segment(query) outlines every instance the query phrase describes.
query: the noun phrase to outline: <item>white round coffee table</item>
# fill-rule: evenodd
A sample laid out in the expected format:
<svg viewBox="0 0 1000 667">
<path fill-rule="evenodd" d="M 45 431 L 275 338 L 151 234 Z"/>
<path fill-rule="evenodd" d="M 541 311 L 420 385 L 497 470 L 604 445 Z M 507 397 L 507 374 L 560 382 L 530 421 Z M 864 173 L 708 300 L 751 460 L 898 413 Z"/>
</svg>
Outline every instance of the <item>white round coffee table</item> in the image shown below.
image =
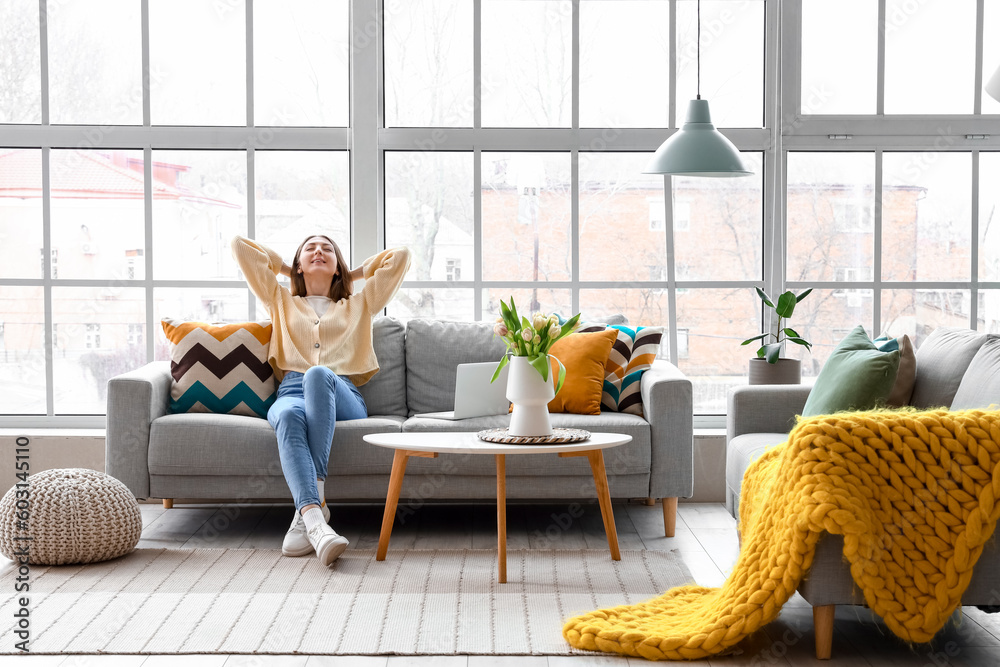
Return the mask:
<svg viewBox="0 0 1000 667">
<path fill-rule="evenodd" d="M 385 559 L 408 457 L 436 458 L 439 453 L 489 454 L 495 455 L 497 475 L 498 577 L 500 583 L 506 583 L 506 493 L 505 460 L 506 455 L 558 453 L 560 457 L 586 456 L 590 463 L 611 555 L 614 560 L 621 560 L 608 487 L 602 450 L 626 444 L 632 440 L 631 436 L 611 433 L 592 433 L 588 440 L 569 444 L 546 444 L 542 445 L 498 444 L 480 440 L 474 432 L 407 432 L 364 435 L 364 440 L 370 444 L 395 450 L 376 559 L 380 561 Z"/>
</svg>

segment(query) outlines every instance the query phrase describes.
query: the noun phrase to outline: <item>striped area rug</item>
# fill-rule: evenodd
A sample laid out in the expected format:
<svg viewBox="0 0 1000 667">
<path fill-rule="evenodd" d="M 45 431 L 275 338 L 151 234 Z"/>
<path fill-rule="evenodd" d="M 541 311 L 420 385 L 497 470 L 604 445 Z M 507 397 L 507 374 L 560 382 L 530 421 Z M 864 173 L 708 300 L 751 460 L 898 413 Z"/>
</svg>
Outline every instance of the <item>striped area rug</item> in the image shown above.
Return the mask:
<svg viewBox="0 0 1000 667">
<path fill-rule="evenodd" d="M 40 653 L 180 654 L 185 653 L 264 654 L 471 654 L 562 655 L 588 653 L 571 648 L 561 637 L 562 622 L 569 616 L 599 607 L 640 602 L 693 579 L 674 552 L 622 551 L 622 561 L 613 562 L 607 550 L 521 550 L 508 552 L 508 584 L 497 584 L 495 550 L 390 550 L 385 561 L 376 562 L 374 551 L 349 550 L 329 569 L 312 557 L 285 558 L 277 550 L 229 549 L 140 549 L 127 556 L 104 563 L 68 566 L 33 566 L 30 572 L 31 652 Z M 18 603 L 13 595 L 16 570 L 10 562 L 0 574 L 4 593 L 0 616 L 10 621 Z M 0 653 L 16 652 L 9 640 L 0 645 Z"/>
</svg>

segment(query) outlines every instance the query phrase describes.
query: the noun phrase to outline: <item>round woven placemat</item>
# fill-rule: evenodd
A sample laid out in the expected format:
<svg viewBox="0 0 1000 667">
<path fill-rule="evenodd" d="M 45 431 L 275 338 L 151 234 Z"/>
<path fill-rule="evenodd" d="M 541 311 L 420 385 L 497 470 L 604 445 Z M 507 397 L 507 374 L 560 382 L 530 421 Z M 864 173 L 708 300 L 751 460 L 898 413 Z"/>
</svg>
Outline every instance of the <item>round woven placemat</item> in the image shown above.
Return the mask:
<svg viewBox="0 0 1000 667">
<path fill-rule="evenodd" d="M 507 428 L 495 428 L 483 430 L 477 433 L 479 439 L 490 442 L 504 444 L 561 444 L 577 442 L 588 440 L 592 436 L 590 432 L 582 429 L 568 428 L 553 428 L 553 434 L 544 436 L 509 436 Z"/>
</svg>

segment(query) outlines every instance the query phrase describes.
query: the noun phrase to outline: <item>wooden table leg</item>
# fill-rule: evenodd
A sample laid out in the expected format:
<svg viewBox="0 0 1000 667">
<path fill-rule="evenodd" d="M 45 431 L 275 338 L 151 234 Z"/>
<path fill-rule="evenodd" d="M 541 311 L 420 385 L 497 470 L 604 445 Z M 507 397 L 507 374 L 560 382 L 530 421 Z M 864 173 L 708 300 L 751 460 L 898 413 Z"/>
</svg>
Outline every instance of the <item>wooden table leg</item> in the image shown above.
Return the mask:
<svg viewBox="0 0 1000 667">
<path fill-rule="evenodd" d="M 617 561 L 621 559 L 615 523 L 614 519 L 602 450 L 587 451 L 587 457 L 592 470 L 605 529 L 612 558 Z"/>
<path fill-rule="evenodd" d="M 591 451 L 559 452 L 558 457 L 571 457 L 586 456 L 590 464 L 602 513 L 602 517 L 611 553 L 613 560 L 621 560 L 615 523 L 614 519 L 602 450 L 589 450 Z"/>
<path fill-rule="evenodd" d="M 399 497 L 408 460 L 408 451 L 396 449 L 394 455 L 384 513 L 376 556 L 377 562 L 385 559 Z"/>
<path fill-rule="evenodd" d="M 498 545 L 498 583 L 506 583 L 506 488 L 505 465 L 505 454 L 495 454 L 497 474 L 497 523 Z"/>
</svg>

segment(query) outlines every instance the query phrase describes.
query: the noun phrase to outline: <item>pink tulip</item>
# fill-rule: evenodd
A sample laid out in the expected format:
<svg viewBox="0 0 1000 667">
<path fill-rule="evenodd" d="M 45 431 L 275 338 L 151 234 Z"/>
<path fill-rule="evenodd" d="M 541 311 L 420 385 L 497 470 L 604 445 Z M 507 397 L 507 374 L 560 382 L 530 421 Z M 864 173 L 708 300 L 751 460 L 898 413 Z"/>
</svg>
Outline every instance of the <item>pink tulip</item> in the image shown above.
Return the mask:
<svg viewBox="0 0 1000 667">
<path fill-rule="evenodd" d="M 533 339 L 533 333 L 531 329 L 522 329 L 521 334 L 524 341 L 529 342 Z"/>
</svg>

